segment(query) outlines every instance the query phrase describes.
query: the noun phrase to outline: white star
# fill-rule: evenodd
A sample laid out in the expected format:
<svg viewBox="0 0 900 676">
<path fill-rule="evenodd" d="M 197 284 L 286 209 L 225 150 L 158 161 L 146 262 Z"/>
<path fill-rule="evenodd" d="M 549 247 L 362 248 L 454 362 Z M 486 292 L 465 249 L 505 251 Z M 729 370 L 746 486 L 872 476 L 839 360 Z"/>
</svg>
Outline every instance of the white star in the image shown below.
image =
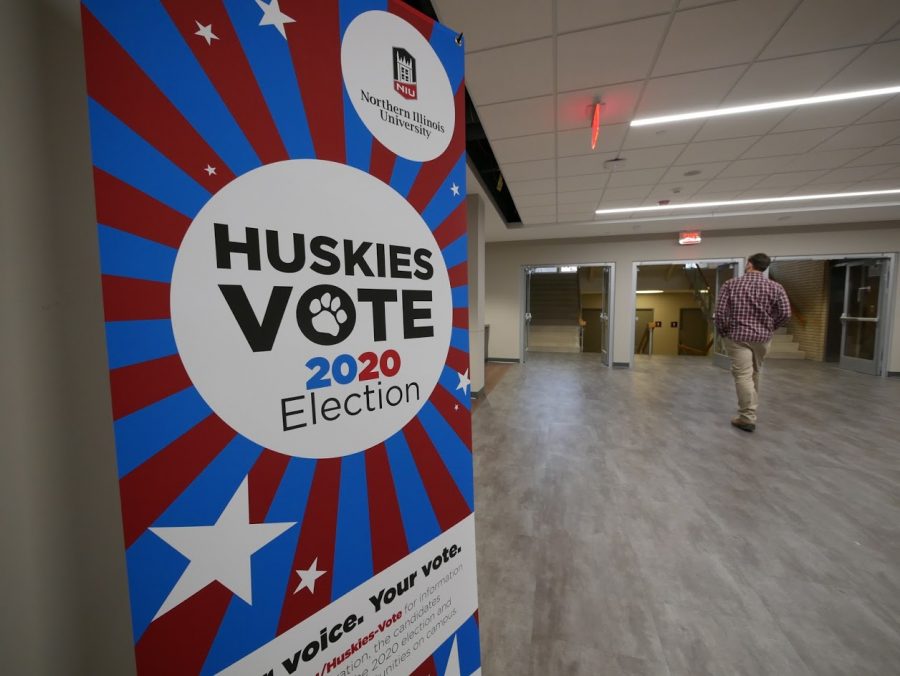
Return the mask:
<svg viewBox="0 0 900 676">
<path fill-rule="evenodd" d="M 259 26 L 274 25 L 285 39 L 287 39 L 284 24 L 296 22 L 295 20 L 281 12 L 279 5 L 279 0 L 272 0 L 267 4 L 261 0 L 255 0 L 260 9 L 262 9 L 264 13 L 260 21 Z"/>
<path fill-rule="evenodd" d="M 469 386 L 470 388 L 469 370 L 467 369 L 464 374 L 460 373 L 457 373 L 458 377 L 458 386 L 454 389 L 458 390 L 462 389 L 466 394 L 468 391 Z"/>
<path fill-rule="evenodd" d="M 447 665 L 443 676 L 461 676 L 457 638 L 454 639 Z"/>
<path fill-rule="evenodd" d="M 459 410 L 459 404 L 455 404 L 454 406 L 454 410 L 457 411 Z"/>
<path fill-rule="evenodd" d="M 329 571 L 317 570 L 317 563 L 318 559 L 316 558 L 311 565 L 310 568 L 305 570 L 299 569 L 295 571 L 300 578 L 300 582 L 295 590 L 295 594 L 304 588 L 308 589 L 311 593 L 315 594 L 315 583 L 317 579 Z"/>
<path fill-rule="evenodd" d="M 209 176 L 216 175 L 216 168 L 208 164 L 204 170 L 205 171 L 206 171 Z"/>
<path fill-rule="evenodd" d="M 217 40 L 220 38 L 212 32 L 211 24 L 205 26 L 200 23 L 201 22 L 194 20 L 199 30 L 195 34 L 205 39 L 210 46 L 213 39 Z"/>
<path fill-rule="evenodd" d="M 249 518 L 248 480 L 245 478 L 220 515 L 214 525 L 150 528 L 152 532 L 188 559 L 189 563 L 158 611 L 155 620 L 216 580 L 247 603 L 252 605 L 251 556 L 296 523 L 273 523 L 251 524 Z"/>
<path fill-rule="evenodd" d="M 460 187 L 454 182 L 451 187 L 451 191 L 454 196 L 460 196 Z"/>
</svg>

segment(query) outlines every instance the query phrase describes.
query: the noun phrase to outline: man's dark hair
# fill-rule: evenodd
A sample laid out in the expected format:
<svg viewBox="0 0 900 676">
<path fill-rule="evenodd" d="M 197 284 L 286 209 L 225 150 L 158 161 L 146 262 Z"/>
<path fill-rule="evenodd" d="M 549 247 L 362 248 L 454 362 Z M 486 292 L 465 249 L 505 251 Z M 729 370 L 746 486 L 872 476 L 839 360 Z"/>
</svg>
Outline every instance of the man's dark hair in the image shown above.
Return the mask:
<svg viewBox="0 0 900 676">
<path fill-rule="evenodd" d="M 771 265 L 771 258 L 764 253 L 757 253 L 751 256 L 750 256 L 748 260 L 756 271 L 763 272 Z"/>
</svg>

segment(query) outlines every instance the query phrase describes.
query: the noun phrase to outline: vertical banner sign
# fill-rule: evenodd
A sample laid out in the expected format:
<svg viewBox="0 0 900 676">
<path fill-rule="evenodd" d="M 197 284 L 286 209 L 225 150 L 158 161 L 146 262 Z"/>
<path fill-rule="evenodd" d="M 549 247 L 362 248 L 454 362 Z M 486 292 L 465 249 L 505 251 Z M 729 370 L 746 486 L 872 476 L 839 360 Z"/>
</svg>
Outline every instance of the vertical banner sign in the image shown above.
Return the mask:
<svg viewBox="0 0 900 676">
<path fill-rule="evenodd" d="M 395 0 L 86 0 L 82 7 L 107 342 L 135 651 L 140 676 L 220 673 L 253 676 L 467 676 L 480 672 L 475 562 L 467 322 L 463 48 L 455 33 Z"/>
</svg>

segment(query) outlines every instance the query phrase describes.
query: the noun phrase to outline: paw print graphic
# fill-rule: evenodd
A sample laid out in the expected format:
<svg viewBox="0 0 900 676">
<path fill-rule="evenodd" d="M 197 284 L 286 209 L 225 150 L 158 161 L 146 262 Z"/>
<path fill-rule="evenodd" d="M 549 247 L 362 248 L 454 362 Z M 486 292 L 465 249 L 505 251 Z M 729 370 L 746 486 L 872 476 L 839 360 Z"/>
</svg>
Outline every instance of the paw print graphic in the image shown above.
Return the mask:
<svg viewBox="0 0 900 676">
<path fill-rule="evenodd" d="M 326 291 L 320 298 L 313 299 L 309 307 L 313 327 L 317 332 L 334 336 L 338 335 L 341 327 L 348 319 L 347 313 L 341 307 L 341 299 Z"/>
</svg>

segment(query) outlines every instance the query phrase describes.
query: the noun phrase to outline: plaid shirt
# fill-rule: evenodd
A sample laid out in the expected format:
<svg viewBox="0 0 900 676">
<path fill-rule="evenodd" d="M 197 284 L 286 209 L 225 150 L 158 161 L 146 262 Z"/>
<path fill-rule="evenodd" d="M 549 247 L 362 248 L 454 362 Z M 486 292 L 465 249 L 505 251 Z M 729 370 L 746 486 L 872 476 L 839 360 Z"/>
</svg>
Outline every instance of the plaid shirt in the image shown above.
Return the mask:
<svg viewBox="0 0 900 676">
<path fill-rule="evenodd" d="M 789 300 L 783 286 L 766 278 L 763 273 L 752 271 L 742 276 L 729 280 L 722 286 L 717 300 L 714 318 L 716 326 L 720 334 L 736 342 L 765 343 L 771 340 L 774 330 L 786 324 L 791 316 Z"/>
</svg>

